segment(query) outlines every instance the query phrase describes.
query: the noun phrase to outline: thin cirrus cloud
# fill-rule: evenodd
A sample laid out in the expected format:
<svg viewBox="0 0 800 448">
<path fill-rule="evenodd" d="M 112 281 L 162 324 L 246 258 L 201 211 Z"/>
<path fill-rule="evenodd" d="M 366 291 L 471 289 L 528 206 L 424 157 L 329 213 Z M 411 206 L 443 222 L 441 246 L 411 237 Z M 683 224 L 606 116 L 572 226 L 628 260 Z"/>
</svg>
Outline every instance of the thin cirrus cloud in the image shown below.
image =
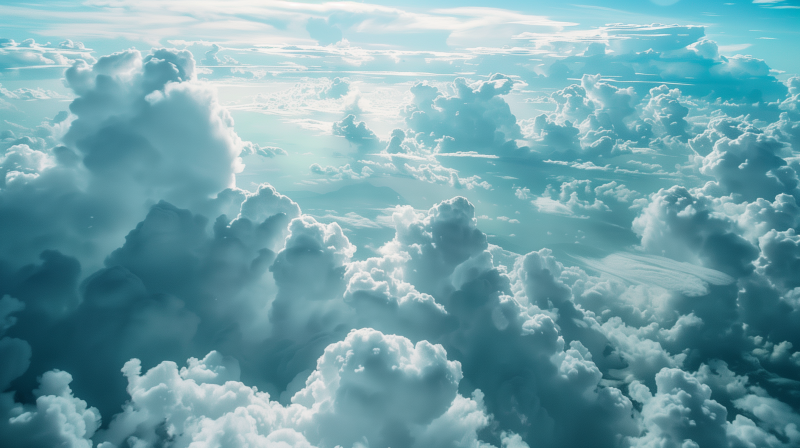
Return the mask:
<svg viewBox="0 0 800 448">
<path fill-rule="evenodd" d="M 719 285 L 731 284 L 735 280 L 726 274 L 710 269 L 681 262 L 662 257 L 620 253 L 610 255 L 600 260 L 579 258 L 587 267 L 624 280 L 641 284 L 655 285 L 672 290 L 678 290 L 689 296 L 702 296 L 708 294 L 708 284 Z"/>
<path fill-rule="evenodd" d="M 455 8 L 416 12 L 399 8 L 351 2 L 330 2 L 319 4 L 295 2 L 266 2 L 239 1 L 227 3 L 174 1 L 169 3 L 157 2 L 119 2 L 86 3 L 80 12 L 67 11 L 56 13 L 73 19 L 74 25 L 53 24 L 50 32 L 66 32 L 65 26 L 84 30 L 79 33 L 84 37 L 122 37 L 152 42 L 161 38 L 174 37 L 176 26 L 197 38 L 217 38 L 227 34 L 229 41 L 252 42 L 255 33 L 265 43 L 276 37 L 270 30 L 281 30 L 284 43 L 288 37 L 298 43 L 308 40 L 306 25 L 309 20 L 323 20 L 326 26 L 336 30 L 340 38 L 342 29 L 352 29 L 359 33 L 376 34 L 430 31 L 445 31 L 462 37 L 470 31 L 487 30 L 500 26 L 517 25 L 561 29 L 574 23 L 553 20 L 542 16 L 523 14 L 497 8 Z M 28 19 L 34 16 L 30 8 L 3 7 L 8 14 Z M 137 18 L 151 18 L 159 14 L 160 20 L 147 20 L 145 30 Z M 207 29 L 204 23 L 210 20 L 219 23 L 213 30 Z M 45 17 L 55 18 L 55 12 L 42 11 Z M 81 22 L 94 25 L 90 27 L 80 27 Z"/>
</svg>

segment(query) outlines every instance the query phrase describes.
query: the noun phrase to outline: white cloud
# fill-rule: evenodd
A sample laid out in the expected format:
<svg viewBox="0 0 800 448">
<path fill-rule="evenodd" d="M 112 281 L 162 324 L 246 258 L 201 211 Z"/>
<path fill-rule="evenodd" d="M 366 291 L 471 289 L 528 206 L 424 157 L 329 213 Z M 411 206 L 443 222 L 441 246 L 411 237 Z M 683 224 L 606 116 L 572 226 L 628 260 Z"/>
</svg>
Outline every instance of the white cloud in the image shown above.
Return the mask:
<svg viewBox="0 0 800 448">
<path fill-rule="evenodd" d="M 542 196 L 536 198 L 532 202 L 539 212 L 582 218 L 588 218 L 588 216 L 582 215 L 582 213 L 607 211 L 611 210 L 604 202 L 595 196 L 595 192 L 590 187 L 591 181 L 587 180 L 575 180 L 568 182 L 563 182 L 558 191 L 549 184 Z"/>
<path fill-rule="evenodd" d="M 702 296 L 708 294 L 708 284 L 719 285 L 725 285 L 734 282 L 733 278 L 721 272 L 688 263 L 675 261 L 668 258 L 652 255 L 638 255 L 627 253 L 616 253 L 599 260 L 595 260 L 582 257 L 577 257 L 585 266 L 610 276 L 630 282 L 646 285 L 655 285 L 666 289 L 679 291 L 690 296 Z"/>
<path fill-rule="evenodd" d="M 242 0 L 225 5 L 145 2 L 90 3 L 73 12 L 29 6 L 0 6 L 9 17 L 62 18 L 41 33 L 63 33 L 68 23 L 90 23 L 82 33 L 154 41 L 180 33 L 179 50 L 125 51 L 96 59 L 79 43 L 0 42 L 5 122 L 0 130 L 0 231 L 0 347 L 0 429 L 11 446 L 260 446 L 325 448 L 374 446 L 508 448 L 579 446 L 791 446 L 799 441 L 794 378 L 800 374 L 799 236 L 798 78 L 779 82 L 765 60 L 738 55 L 706 38 L 704 27 L 681 25 L 612 25 L 590 30 L 497 8 L 405 9 L 355 3 L 254 3 Z M 58 101 L 22 101 L 26 98 L 53 98 L 50 75 L 32 81 L 22 63 L 43 67 L 68 66 L 64 83 L 74 94 L 68 109 L 35 125 Z M 389 194 L 343 210 L 337 198 L 357 203 L 366 178 Z M 523 255 L 489 244 L 490 240 L 515 250 L 552 245 Z M 284 188 L 312 188 L 284 196 L 264 179 Z M 515 196 L 536 208 L 515 210 Z M 235 185 L 237 176 L 254 186 L 251 192 Z M 391 207 L 401 194 L 413 205 Z M 206 55 L 199 68 L 189 50 Z M 246 143 L 235 131 L 264 140 Z M 457 188 L 467 196 L 441 200 Z M 256 169 L 242 171 L 244 154 Z M 623 12 L 581 8 L 602 15 Z"/>
<path fill-rule="evenodd" d="M 642 247 L 650 253 L 699 264 L 703 261 L 703 265 L 734 275 L 740 275 L 752 269 L 751 261 L 757 257 L 757 249 L 740 237 L 732 222 L 727 218 L 714 213 L 711 199 L 699 192 L 692 192 L 682 187 L 677 186 L 651 194 L 650 203 L 633 222 L 633 229 L 642 239 Z"/>
<path fill-rule="evenodd" d="M 12 416 L 2 423 L 5 441 L 12 446 L 29 446 L 33 443 L 43 446 L 55 446 L 59 445 L 86 448 L 93 447 L 92 437 L 100 426 L 100 415 L 97 409 L 87 406 L 86 402 L 74 396 L 69 384 L 72 380 L 72 376 L 66 372 L 56 370 L 44 373 L 41 378 L 39 388 L 35 391 L 36 405 L 24 405 L 18 404 L 9 412 Z"/>
</svg>

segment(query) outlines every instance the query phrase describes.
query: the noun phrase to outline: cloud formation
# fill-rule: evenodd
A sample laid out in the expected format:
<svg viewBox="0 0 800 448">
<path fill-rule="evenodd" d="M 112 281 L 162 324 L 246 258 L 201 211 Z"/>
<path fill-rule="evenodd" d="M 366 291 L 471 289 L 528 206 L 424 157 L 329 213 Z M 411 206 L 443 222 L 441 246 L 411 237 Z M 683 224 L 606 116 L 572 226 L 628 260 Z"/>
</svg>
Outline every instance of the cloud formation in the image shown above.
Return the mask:
<svg viewBox="0 0 800 448">
<path fill-rule="evenodd" d="M 183 49 L 126 50 L 96 58 L 82 43 L 0 42 L 3 110 L 15 110 L 0 132 L 0 215 L 0 261 L 0 436 L 8 447 L 57 446 L 105 448 L 187 446 L 542 448 L 573 446 L 620 447 L 788 447 L 800 444 L 798 382 L 800 375 L 800 227 L 798 77 L 784 77 L 753 56 L 729 56 L 697 26 L 649 24 L 573 29 L 568 23 L 492 8 L 458 8 L 419 13 L 369 4 L 261 5 L 263 28 L 285 29 L 301 43 L 253 46 L 219 40 L 175 43 Z M 418 53 L 351 43 L 361 32 L 444 32 L 443 44 L 462 47 Z M 23 65 L 63 66 L 64 92 L 20 85 L 5 76 Z M 69 109 L 34 124 L 25 115 L 66 98 Z M 228 12 L 204 3 L 200 12 L 233 20 L 244 5 L 234 2 Z M 300 57 L 292 69 L 325 73 L 287 81 L 285 58 Z M 402 64 L 417 68 L 429 63 L 428 71 L 387 75 L 386 61 Z M 466 47 L 484 38 L 487 45 L 506 40 L 531 43 L 523 48 Z M 220 69 L 265 70 L 257 82 Z M 154 6 L 126 5 L 135 16 Z M 316 131 L 298 133 L 298 119 Z M 247 85 L 247 98 L 229 93 Z"/>
</svg>

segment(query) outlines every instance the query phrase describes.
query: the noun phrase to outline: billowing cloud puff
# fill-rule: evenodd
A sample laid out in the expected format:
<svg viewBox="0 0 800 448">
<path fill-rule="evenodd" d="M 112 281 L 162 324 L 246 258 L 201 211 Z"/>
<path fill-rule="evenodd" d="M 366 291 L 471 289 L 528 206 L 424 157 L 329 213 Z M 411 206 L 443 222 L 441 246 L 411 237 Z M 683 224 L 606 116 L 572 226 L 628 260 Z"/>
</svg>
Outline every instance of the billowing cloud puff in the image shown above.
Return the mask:
<svg viewBox="0 0 800 448">
<path fill-rule="evenodd" d="M 69 373 L 56 370 L 47 372 L 42 376 L 39 388 L 33 392 L 37 396 L 35 406 L 16 405 L 11 410 L 3 410 L 11 414 L 0 423 L 0 427 L 4 434 L 4 443 L 10 447 L 37 446 L 64 446 L 89 448 L 93 446 L 92 437 L 100 426 L 100 415 L 97 409 L 87 406 L 86 402 L 74 396 L 69 386 L 73 378 Z"/>
<path fill-rule="evenodd" d="M 608 196 L 606 193 L 611 192 L 608 185 L 597 187 L 599 189 L 597 196 L 591 188 L 591 181 L 587 180 L 574 180 L 569 182 L 563 182 L 558 190 L 549 185 L 541 196 L 533 200 L 532 203 L 539 212 L 568 216 L 572 216 L 585 218 L 584 213 L 591 212 L 595 212 L 610 211 L 610 209 L 602 200 L 596 197 L 601 195 Z"/>
<path fill-rule="evenodd" d="M 333 131 L 334 135 L 338 135 L 344 137 L 349 142 L 356 146 L 359 152 L 369 152 L 378 148 L 379 144 L 379 138 L 368 128 L 364 122 L 355 122 L 355 116 L 351 114 L 344 118 L 341 122 L 337 122 L 333 124 Z"/>
<path fill-rule="evenodd" d="M 748 121 L 743 117 L 733 118 L 723 115 L 710 118 L 707 128 L 703 132 L 698 134 L 689 141 L 690 147 L 701 156 L 707 156 L 713 149 L 716 142 L 725 137 L 731 140 L 735 140 L 745 132 L 758 132 L 756 128 Z"/>
<path fill-rule="evenodd" d="M 559 159 L 608 158 L 631 152 L 630 146 L 648 146 L 654 134 L 653 124 L 657 125 L 656 131 L 663 135 L 684 136 L 688 123 L 683 119 L 689 111 L 677 101 L 680 91 L 662 86 L 651 89 L 649 102 L 642 108 L 654 118 L 636 117 L 640 106 L 641 97 L 633 87 L 623 88 L 616 87 L 597 75 L 584 74 L 579 85 L 574 84 L 551 94 L 550 99 L 557 106 L 552 114 L 538 116 L 532 124 L 532 149 L 546 157 L 554 157 Z"/>
<path fill-rule="evenodd" d="M 743 231 L 743 236 L 754 242 L 770 230 L 783 231 L 800 226 L 800 209 L 794 196 L 779 193 L 772 202 L 761 197 L 752 202 L 745 202 L 737 206 L 730 207 L 730 204 L 726 202 L 723 209 L 728 216 L 735 220 Z"/>
<path fill-rule="evenodd" d="M 686 135 L 689 127 L 689 123 L 685 119 L 690 110 L 680 103 L 680 90 L 676 89 L 669 89 L 664 85 L 650 89 L 650 100 L 645 108 L 652 113 L 656 123 L 663 128 L 664 132 L 669 135 L 682 137 Z"/>
<path fill-rule="evenodd" d="M 148 185 L 145 193 L 181 205 L 190 204 L 232 186 L 234 174 L 241 170 L 240 154 L 243 143 L 232 129 L 233 122 L 229 114 L 219 106 L 209 88 L 189 82 L 195 78 L 195 63 L 190 53 L 160 50 L 143 58 L 137 51 L 124 52 L 101 58 L 95 65 L 77 64 L 66 72 L 67 85 L 79 96 L 70 106 L 71 112 L 77 116 L 64 138 L 66 143 L 80 151 L 85 166 L 101 182 L 106 183 L 112 178 L 119 187 L 130 183 Z M 193 132 L 179 131 L 181 126 L 193 129 Z M 194 160 L 190 166 L 184 163 L 189 156 Z"/>
<path fill-rule="evenodd" d="M 344 271 L 344 264 L 355 251 L 355 247 L 350 244 L 338 224 L 321 225 L 309 217 L 302 217 L 292 221 L 289 227 L 290 231 L 285 247 L 279 254 L 271 269 L 280 287 L 290 288 L 294 293 L 311 300 L 323 300 L 335 293 L 331 289 L 334 283 L 342 279 Z M 307 275 L 313 272 L 313 277 Z"/>
<path fill-rule="evenodd" d="M 785 149 L 783 144 L 762 134 L 745 132 L 734 139 L 724 138 L 716 141 L 713 151 L 702 159 L 701 173 L 716 177 L 723 194 L 733 194 L 745 200 L 751 201 L 759 198 L 772 199 L 781 192 L 797 196 L 798 175 L 781 156 Z"/>
<path fill-rule="evenodd" d="M 211 47 L 205 54 L 205 56 L 202 62 L 207 66 L 228 65 L 236 65 L 239 63 L 235 59 L 228 55 L 226 55 L 221 58 L 218 55 L 222 49 L 217 43 L 211 45 Z"/>
<path fill-rule="evenodd" d="M 385 335 L 369 328 L 350 332 L 345 339 L 327 347 L 306 381 L 305 387 L 296 393 L 288 405 L 280 405 L 267 394 L 239 383 L 237 363 L 213 351 L 201 360 L 190 358 L 187 366 L 179 369 L 175 363 L 164 362 L 142 374 L 140 360 L 130 360 L 122 369 L 128 380 L 128 389 L 131 399 L 124 409 L 98 437 L 109 447 L 132 443 L 158 444 L 167 441 L 179 445 L 223 443 L 227 446 L 250 446 L 323 447 L 368 445 L 424 447 L 435 441 L 437 446 L 479 446 L 476 433 L 489 423 L 478 391 L 473 400 L 456 394 L 462 376 L 459 362 L 449 361 L 443 348 L 424 341 L 414 344 L 400 336 Z M 526 446 L 516 435 L 504 435 L 503 447 L 513 442 L 520 448 Z"/>
<path fill-rule="evenodd" d="M 143 57 L 138 51 L 131 50 L 103 57 L 92 65 L 80 60 L 66 71 L 66 84 L 78 96 L 70 105 L 71 117 L 63 122 L 67 126 L 62 145 L 49 149 L 20 146 L 2 157 L 8 165 L 4 177 L 2 227 L 18 236 L 2 243 L 5 255 L 15 257 L 15 263 L 29 263 L 44 249 L 58 249 L 79 257 L 90 256 L 95 259 L 114 245 L 141 217 L 149 205 L 163 199 L 180 206 L 201 206 L 223 189 L 232 186 L 235 175 L 242 167 L 239 155 L 245 144 L 233 130 L 231 116 L 218 104 L 213 89 L 195 80 L 195 64 L 190 52 L 161 49 Z M 23 204 L 37 204 L 34 208 Z"/>
<path fill-rule="evenodd" d="M 463 78 L 456 79 L 452 85 L 453 95 L 444 94 L 434 87 L 424 84 L 418 84 L 410 89 L 414 96 L 413 103 L 405 111 L 406 123 L 420 141 L 428 148 L 438 148 L 439 152 L 474 151 L 486 154 L 511 154 L 518 149 L 516 140 L 522 137 L 520 128 L 508 105 L 501 96 L 510 93 L 514 83 L 512 79 L 504 75 L 494 74 L 487 80 L 471 85 Z"/>
<path fill-rule="evenodd" d="M 798 439 L 797 426 L 800 416 L 794 413 L 785 405 L 755 388 L 757 394 L 746 394 L 740 377 L 731 374 L 726 365 L 716 362 L 715 366 L 719 371 L 716 376 L 708 374 L 714 372 L 706 366 L 693 375 L 678 369 L 663 369 L 656 375 L 657 393 L 653 394 L 648 388 L 638 383 L 633 383 L 630 387 L 632 397 L 643 405 L 642 411 L 645 427 L 645 435 L 635 440 L 633 446 L 663 446 L 667 447 L 706 446 L 732 447 L 745 446 L 783 447 L 793 445 Z M 727 421 L 728 409 L 712 398 L 714 386 L 727 387 L 734 397 L 741 396 L 733 400 L 736 409 L 748 411 L 760 424 L 739 413 L 732 421 Z"/>
<path fill-rule="evenodd" d="M 729 446 L 726 433 L 727 411 L 725 407 L 711 399 L 711 389 L 679 369 L 665 369 L 656 374 L 657 393 L 653 396 L 645 386 L 638 384 L 631 385 L 633 398 L 643 403 L 642 413 L 647 434 L 636 442 L 636 446 L 667 446 L 671 447 L 706 446 Z"/>
<path fill-rule="evenodd" d="M 588 74 L 602 73 L 607 76 L 619 77 L 626 81 L 641 82 L 639 89 L 654 81 L 681 83 L 683 92 L 699 97 L 745 100 L 752 102 L 778 99 L 785 95 L 786 87 L 771 74 L 769 66 L 762 60 L 751 56 L 737 55 L 730 57 L 722 56 L 717 43 L 704 37 L 706 29 L 696 26 L 652 24 L 646 25 L 617 24 L 605 26 L 589 32 L 579 31 L 572 35 L 567 31 L 561 39 L 557 36 L 543 36 L 536 33 L 522 33 L 518 38 L 528 38 L 539 47 L 550 51 L 570 49 L 571 54 L 553 59 L 543 73 L 552 80 L 556 79 L 575 78 Z"/>
<path fill-rule="evenodd" d="M 793 229 L 782 232 L 772 230 L 759 239 L 759 245 L 761 249 L 761 256 L 757 262 L 760 269 L 774 282 L 778 283 L 782 288 L 793 289 L 800 286 L 800 280 L 796 275 L 800 266 L 800 238 Z"/>
<path fill-rule="evenodd" d="M 354 308 L 357 315 L 357 327 L 369 325 L 387 333 L 401 333 L 413 340 L 426 339 L 434 339 L 442 334 L 451 324 L 446 309 L 430 295 L 417 291 L 413 285 L 402 280 L 402 269 L 410 257 L 402 253 L 397 255 L 371 259 L 351 265 L 352 272 L 343 299 Z"/>
<path fill-rule="evenodd" d="M 567 119 L 562 125 L 549 120 L 547 115 L 543 114 L 536 117 L 533 123 L 532 131 L 533 149 L 549 155 L 555 154 L 575 155 L 580 151 L 580 142 L 578 138 L 580 131 Z"/>
<path fill-rule="evenodd" d="M 460 177 L 457 170 L 440 165 L 431 163 L 429 164 L 424 163 L 415 167 L 409 164 L 404 164 L 403 169 L 416 179 L 427 182 L 448 185 L 457 189 L 466 189 L 471 190 L 476 187 L 480 187 L 488 190 L 492 186 L 486 181 L 481 180 L 481 177 L 476 175 L 467 177 Z"/>
<path fill-rule="evenodd" d="M 299 215 L 299 206 L 267 185 L 262 185 L 256 192 L 243 194 L 241 213 L 231 222 L 222 214 L 210 230 L 206 218 L 164 202 L 154 205 L 145 219 L 126 238 L 125 244 L 107 256 L 104 268 L 88 276 L 77 291 L 78 262 L 57 252 L 45 252 L 41 265 L 22 268 L 27 273 L 18 284 L 11 284 L 11 292 L 26 301 L 27 308 L 20 316 L 26 326 L 14 328 L 34 347 L 33 367 L 23 379 L 28 383 L 43 370 L 62 365 L 78 376 L 77 387 L 84 388 L 94 380 L 108 380 L 121 363 L 134 356 L 155 363 L 166 357 L 185 357 L 197 347 L 225 347 L 235 354 L 261 343 L 272 334 L 269 316 L 271 298 L 264 293 L 278 291 L 268 269 L 284 245 L 290 219 Z M 96 396 L 91 389 L 85 396 L 105 412 L 118 406 L 119 395 L 106 391 Z M 93 346 L 91 352 L 71 353 L 66 348 L 78 344 Z M 40 332 L 45 330 L 63 333 L 57 344 Z M 49 288 L 33 287 L 41 279 L 48 279 Z M 87 357 L 101 355 L 105 362 L 91 362 Z"/>
<path fill-rule="evenodd" d="M 288 197 L 277 192 L 274 187 L 268 184 L 261 184 L 254 193 L 244 192 L 245 197 L 241 205 L 238 219 L 247 219 L 253 222 L 261 222 L 268 218 L 281 214 L 285 215 L 289 219 L 293 219 L 300 216 L 300 209 L 298 205 Z"/>
<path fill-rule="evenodd" d="M 355 172 L 349 163 L 341 166 L 321 166 L 315 163 L 310 165 L 309 169 L 311 173 L 329 178 L 334 180 L 351 179 L 356 180 L 366 178 L 373 174 L 373 170 L 368 166 L 362 166 L 360 172 Z"/>
<path fill-rule="evenodd" d="M 9 104 L 4 101 L 8 99 L 28 101 L 35 100 L 41 100 L 63 98 L 65 97 L 56 92 L 39 88 L 34 89 L 26 88 L 19 88 L 12 91 L 5 88 L 0 85 L 0 105 L 6 107 L 10 107 Z"/>
<path fill-rule="evenodd" d="M 48 43 L 40 44 L 31 39 L 27 39 L 21 42 L 16 42 L 12 39 L 0 38 L 0 71 L 5 71 L 11 68 L 37 66 L 66 66 L 79 59 L 87 61 L 94 62 L 91 51 L 85 47 L 83 43 L 66 40 L 56 45 Z"/>
<path fill-rule="evenodd" d="M 739 235 L 731 221 L 726 217 L 715 213 L 711 204 L 711 199 L 699 192 L 693 193 L 682 187 L 675 186 L 667 190 L 662 190 L 652 195 L 650 203 L 633 222 L 633 229 L 642 239 L 642 247 L 652 253 L 686 261 L 704 261 L 708 266 L 733 275 L 740 275 L 753 269 L 751 262 L 757 257 L 757 249 Z"/>
<path fill-rule="evenodd" d="M 478 229 L 473 206 L 466 198 L 458 197 L 439 204 L 428 211 L 427 215 L 419 215 L 410 207 L 398 208 L 392 217 L 397 230 L 395 239 L 381 249 L 385 253 L 406 252 L 411 258 L 403 270 L 403 278 L 415 285 L 421 291 L 430 293 L 443 286 L 441 281 L 451 274 L 456 266 L 487 248 L 487 239 L 485 234 Z"/>
<path fill-rule="evenodd" d="M 313 409 L 317 414 L 314 418 L 319 425 L 320 438 L 324 446 L 351 445 L 365 438 L 371 444 L 390 446 L 409 443 L 411 425 L 426 425 L 445 412 L 456 397 L 458 384 L 462 376 L 459 364 L 448 360 L 444 349 L 424 341 L 412 345 L 408 340 L 398 336 L 385 336 L 377 331 L 359 330 L 349 334 L 344 341 L 328 347 L 317 363 L 317 368 L 306 381 L 306 387 L 292 398 L 292 402 Z"/>
</svg>

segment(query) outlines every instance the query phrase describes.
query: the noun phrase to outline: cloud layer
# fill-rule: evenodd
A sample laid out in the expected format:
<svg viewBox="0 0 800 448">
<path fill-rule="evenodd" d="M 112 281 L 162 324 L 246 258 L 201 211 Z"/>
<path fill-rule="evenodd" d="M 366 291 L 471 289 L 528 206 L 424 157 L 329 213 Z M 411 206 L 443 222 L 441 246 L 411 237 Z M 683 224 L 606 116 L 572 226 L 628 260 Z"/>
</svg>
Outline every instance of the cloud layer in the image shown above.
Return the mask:
<svg viewBox="0 0 800 448">
<path fill-rule="evenodd" d="M 216 70 L 240 66 L 224 45 L 205 43 L 201 64 L 189 49 L 127 50 L 96 58 L 80 43 L 0 42 L 0 71 L 23 65 L 63 65 L 65 95 L 23 88 L 0 88 L 3 104 L 69 99 L 68 110 L 35 127 L 17 126 L 0 134 L 0 251 L 0 435 L 8 447 L 498 447 L 788 447 L 800 444 L 800 214 L 798 77 L 780 81 L 765 62 L 748 56 L 725 56 L 700 26 L 614 25 L 573 33 L 566 23 L 499 10 L 464 8 L 419 15 L 381 6 L 307 5 L 301 16 L 278 4 L 278 19 L 315 39 L 318 51 L 351 56 L 343 36 L 352 30 L 379 26 L 363 17 L 383 17 L 384 28 L 447 29 L 449 41 L 471 42 L 473 31 L 509 27 L 543 63 L 520 71 L 401 83 L 405 100 L 385 122 L 369 106 L 364 78 L 343 76 L 298 81 L 291 90 L 224 107 Z M 232 112 L 253 107 L 325 114 L 312 128 L 327 150 L 301 159 L 282 142 L 251 131 L 252 142 L 241 137 Z M 285 168 L 303 171 L 294 184 L 332 187 L 324 193 L 276 189 Z M 406 186 L 414 197 L 407 203 L 393 190 L 378 190 L 376 185 Z M 570 233 L 570 243 L 544 247 L 554 232 Z M 484 50 L 473 48 L 468 59 L 480 66 Z M 546 39 L 525 27 L 554 28 Z"/>
</svg>

